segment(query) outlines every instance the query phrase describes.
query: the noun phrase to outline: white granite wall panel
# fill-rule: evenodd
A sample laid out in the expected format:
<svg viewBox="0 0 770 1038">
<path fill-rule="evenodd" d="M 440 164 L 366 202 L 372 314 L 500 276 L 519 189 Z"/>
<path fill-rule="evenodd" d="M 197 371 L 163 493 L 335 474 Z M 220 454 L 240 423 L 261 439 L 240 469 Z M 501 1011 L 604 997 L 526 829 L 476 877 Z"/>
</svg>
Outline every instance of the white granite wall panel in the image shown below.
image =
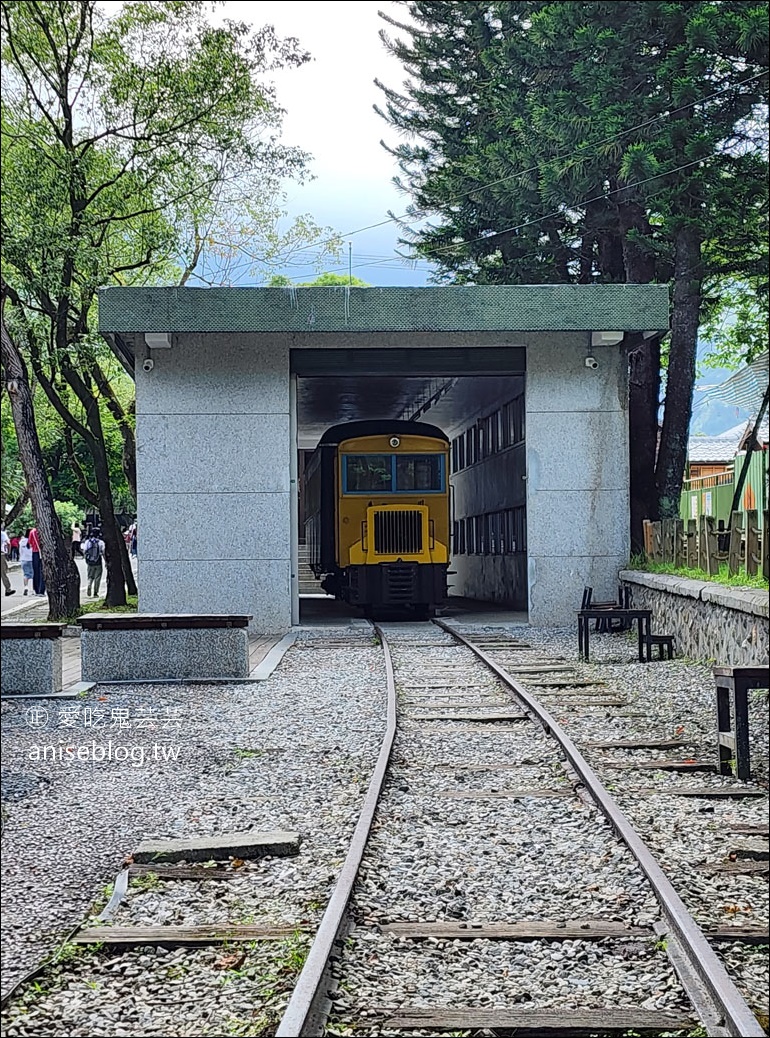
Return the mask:
<svg viewBox="0 0 770 1038">
<path fill-rule="evenodd" d="M 615 598 L 618 570 L 627 563 L 629 548 L 629 481 L 628 458 L 627 367 L 624 351 L 619 347 L 590 348 L 590 334 L 577 334 L 568 342 L 542 343 L 527 348 L 527 499 L 529 618 L 533 625 L 573 624 L 585 585 L 592 586 L 597 599 Z M 594 356 L 599 362 L 598 370 L 585 367 L 586 356 Z"/>
<path fill-rule="evenodd" d="M 589 586 L 593 588 L 595 601 L 615 600 L 618 593 L 618 571 L 627 564 L 627 553 L 614 556 L 604 555 L 529 557 L 530 623 L 542 626 L 574 626 L 577 638 L 577 612 L 580 608 L 584 587 Z"/>
<path fill-rule="evenodd" d="M 283 632 L 290 626 L 290 511 L 289 340 L 284 336 L 212 335 L 174 335 L 171 349 L 137 350 L 137 458 L 139 533 L 139 606 L 141 611 L 179 613 L 236 613 L 253 615 L 252 631 Z M 152 357 L 153 369 L 146 373 L 141 366 L 145 357 Z"/>
<path fill-rule="evenodd" d="M 223 493 L 261 492 L 266 493 L 286 492 L 289 488 L 288 455 L 289 415 L 204 414 L 200 415 L 143 415 L 138 419 L 137 440 L 138 487 L 140 493 L 198 493 L 212 495 Z"/>
<path fill-rule="evenodd" d="M 213 507 L 211 494 L 151 494 L 144 497 L 146 516 L 142 526 L 142 560 L 147 561 L 198 561 L 285 559 L 290 536 L 288 495 L 271 493 L 239 494 L 219 494 Z"/>
<path fill-rule="evenodd" d="M 250 614 L 254 617 L 256 630 L 266 633 L 284 633 L 290 625 L 290 560 L 231 560 L 225 557 L 220 561 L 139 561 L 139 608 L 141 612 Z"/>
</svg>

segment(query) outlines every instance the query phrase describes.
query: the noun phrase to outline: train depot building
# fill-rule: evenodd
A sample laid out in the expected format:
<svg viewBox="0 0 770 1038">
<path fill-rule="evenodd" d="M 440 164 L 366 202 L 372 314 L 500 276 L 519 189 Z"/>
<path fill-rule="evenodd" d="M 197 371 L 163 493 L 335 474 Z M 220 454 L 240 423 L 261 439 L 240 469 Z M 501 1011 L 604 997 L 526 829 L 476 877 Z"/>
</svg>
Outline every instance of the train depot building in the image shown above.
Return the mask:
<svg viewBox="0 0 770 1038">
<path fill-rule="evenodd" d="M 100 292 L 100 328 L 136 379 L 140 611 L 162 613 L 247 613 L 256 632 L 281 633 L 301 620 L 300 576 L 310 512 L 304 476 L 323 433 L 345 422 L 424 422 L 443 431 L 448 441 L 446 484 L 449 498 L 451 595 L 518 609 L 535 625 L 571 624 L 586 584 L 601 598 L 614 598 L 618 572 L 629 556 L 628 349 L 633 337 L 665 331 L 670 306 L 666 286 L 645 285 L 346 288 L 108 288 Z"/>
</svg>

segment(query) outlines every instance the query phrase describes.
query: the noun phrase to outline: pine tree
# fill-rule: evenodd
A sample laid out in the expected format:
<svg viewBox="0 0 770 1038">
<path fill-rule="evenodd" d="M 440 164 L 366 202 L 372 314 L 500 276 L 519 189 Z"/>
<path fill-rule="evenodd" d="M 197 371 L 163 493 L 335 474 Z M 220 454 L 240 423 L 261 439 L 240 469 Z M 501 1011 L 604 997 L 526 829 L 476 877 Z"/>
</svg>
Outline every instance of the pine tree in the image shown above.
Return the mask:
<svg viewBox="0 0 770 1038">
<path fill-rule="evenodd" d="M 722 277 L 756 277 L 766 265 L 767 161 L 759 114 L 767 96 L 767 7 L 756 0 L 685 2 L 523 2 L 407 3 L 411 22 L 392 23 L 402 38 L 382 37 L 412 77 L 401 93 L 386 88 L 385 118 L 410 139 L 392 150 L 403 171 L 398 183 L 414 197 L 409 216 L 438 215 L 438 221 L 413 231 L 406 225 L 404 242 L 438 265 L 440 279 L 464 283 L 601 282 L 671 282 L 672 308 L 663 427 L 657 454 L 660 373 L 660 342 L 629 337 L 631 370 L 632 528 L 637 544 L 642 516 L 676 516 L 686 456 L 699 322 Z"/>
</svg>

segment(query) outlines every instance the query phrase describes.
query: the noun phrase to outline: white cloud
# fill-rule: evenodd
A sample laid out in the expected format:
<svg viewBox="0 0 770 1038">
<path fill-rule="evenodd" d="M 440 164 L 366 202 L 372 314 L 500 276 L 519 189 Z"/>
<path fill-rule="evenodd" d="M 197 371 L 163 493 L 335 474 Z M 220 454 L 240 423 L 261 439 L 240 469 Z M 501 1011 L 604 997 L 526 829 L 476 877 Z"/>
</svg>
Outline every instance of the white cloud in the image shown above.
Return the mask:
<svg viewBox="0 0 770 1038">
<path fill-rule="evenodd" d="M 295 36 L 313 59 L 300 68 L 281 70 L 273 76 L 280 104 L 286 109 L 283 137 L 286 143 L 295 144 L 312 153 L 311 169 L 316 179 L 306 187 L 289 186 L 291 214 L 310 212 L 317 219 L 343 233 L 386 219 L 388 210 L 401 214 L 409 201 L 390 181 L 397 171 L 395 162 L 380 144 L 381 139 L 396 143 L 396 133 L 372 108 L 385 100 L 374 79 L 396 87 L 406 78 L 403 66 L 387 52 L 377 33 L 386 25 L 378 16 L 378 9 L 403 18 L 403 12 L 394 3 L 362 2 L 265 2 L 261 0 L 228 0 L 217 15 L 256 25 L 273 24 L 279 36 Z M 426 270 L 412 271 L 402 266 L 364 266 L 370 256 L 393 256 L 398 236 L 397 226 L 392 225 L 353 236 L 353 260 L 357 275 L 375 284 L 425 284 Z M 297 271 L 286 271 L 296 278 Z"/>
</svg>

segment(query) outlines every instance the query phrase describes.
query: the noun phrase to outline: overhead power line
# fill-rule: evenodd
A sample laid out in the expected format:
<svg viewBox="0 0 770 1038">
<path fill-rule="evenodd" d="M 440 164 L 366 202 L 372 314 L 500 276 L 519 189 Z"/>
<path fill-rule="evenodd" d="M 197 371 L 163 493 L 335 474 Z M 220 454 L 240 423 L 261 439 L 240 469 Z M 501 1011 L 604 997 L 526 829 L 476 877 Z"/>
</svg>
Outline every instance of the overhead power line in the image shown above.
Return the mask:
<svg viewBox="0 0 770 1038">
<path fill-rule="evenodd" d="M 732 84 L 730 84 L 679 107 L 659 114 L 607 137 L 589 143 L 587 147 L 596 148 L 616 141 L 648 126 L 715 98 L 727 92 L 748 84 L 767 75 L 767 71 L 763 71 Z M 295 251 L 300 252 L 335 242 L 340 238 L 346 238 L 393 223 L 415 222 L 425 218 L 431 211 L 426 209 L 421 211 L 421 215 L 409 212 L 398 215 L 393 215 L 383 220 L 352 230 L 331 238 L 319 239 Z M 471 188 L 449 199 L 447 204 L 454 204 L 478 192 L 521 178 L 539 170 L 540 166 L 536 165 Z M 551 156 L 548 161 L 556 161 L 575 156 L 575 151 L 569 151 Z"/>
</svg>

